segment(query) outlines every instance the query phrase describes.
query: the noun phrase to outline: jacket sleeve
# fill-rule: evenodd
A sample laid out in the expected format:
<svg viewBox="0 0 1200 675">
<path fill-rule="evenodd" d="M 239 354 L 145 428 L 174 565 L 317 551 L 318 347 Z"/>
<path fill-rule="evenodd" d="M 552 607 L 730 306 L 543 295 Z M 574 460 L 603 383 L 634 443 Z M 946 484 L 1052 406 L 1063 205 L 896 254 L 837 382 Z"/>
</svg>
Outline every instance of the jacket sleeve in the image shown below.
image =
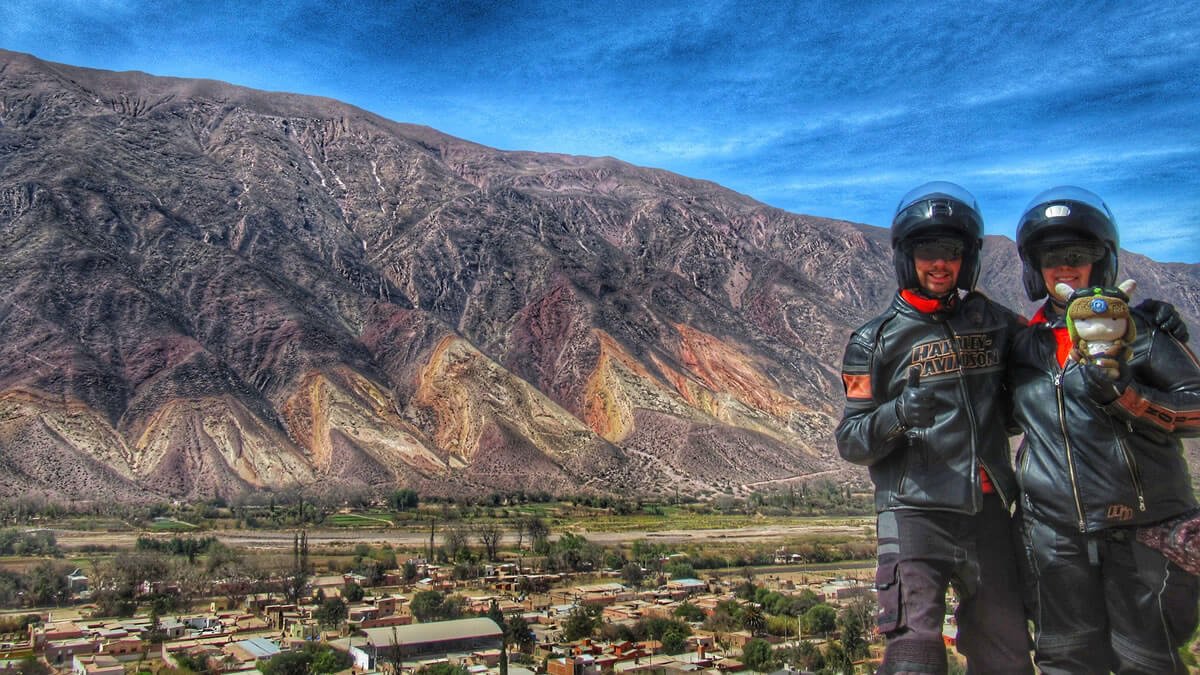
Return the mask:
<svg viewBox="0 0 1200 675">
<path fill-rule="evenodd" d="M 1015 413 L 1015 402 L 1012 395 L 1014 384 L 1012 380 L 1014 369 L 1005 367 L 1006 375 L 1003 379 L 1003 390 L 1001 394 L 1003 401 L 1002 409 L 1004 416 L 1006 433 L 1010 436 L 1022 435 L 1023 430 L 1017 420 Z M 1006 351 L 1003 357 L 1003 363 L 1008 364 L 1012 356 L 1012 352 L 1019 337 L 1029 324 L 1026 319 L 1006 308 L 1002 308 L 1005 316 L 1006 329 Z"/>
<path fill-rule="evenodd" d="M 873 393 L 887 384 L 879 379 L 888 377 L 876 371 L 874 358 L 875 344 L 856 333 L 848 344 L 843 360 L 842 376 L 846 398 L 844 414 L 835 432 L 839 452 L 843 459 L 856 464 L 871 466 L 886 457 L 902 443 L 905 427 L 899 420 L 894 399 L 878 401 Z"/>
<path fill-rule="evenodd" d="M 1131 364 L 1134 369 L 1134 377 L 1121 396 L 1105 407 L 1106 411 L 1136 428 L 1149 429 L 1178 436 L 1200 436 L 1200 363 L 1188 347 L 1164 331 L 1144 323 L 1138 328 L 1150 331 L 1149 350 L 1141 363 Z"/>
</svg>

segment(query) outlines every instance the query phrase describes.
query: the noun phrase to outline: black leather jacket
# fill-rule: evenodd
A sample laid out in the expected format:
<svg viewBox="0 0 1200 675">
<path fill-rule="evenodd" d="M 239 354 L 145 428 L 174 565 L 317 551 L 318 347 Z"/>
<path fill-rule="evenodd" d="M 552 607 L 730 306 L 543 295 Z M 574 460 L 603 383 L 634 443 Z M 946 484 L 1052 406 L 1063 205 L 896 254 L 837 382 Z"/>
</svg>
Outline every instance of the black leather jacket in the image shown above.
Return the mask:
<svg viewBox="0 0 1200 675">
<path fill-rule="evenodd" d="M 905 508 L 947 510 L 972 514 L 981 511 L 983 500 L 979 471 L 982 466 L 1006 505 L 1012 504 L 1017 492 L 1006 428 L 1010 401 L 1004 391 L 1006 358 L 1012 338 L 1024 324 L 1016 314 L 978 293 L 970 293 L 949 310 L 926 314 L 918 310 L 897 294 L 888 310 L 852 333 L 843 361 L 843 378 L 847 397 L 844 415 L 835 432 L 840 453 L 847 461 L 868 466 L 875 488 L 876 511 Z M 923 367 L 919 386 L 932 388 L 939 404 L 933 427 L 906 430 L 897 419 L 895 400 L 904 389 L 908 370 L 914 363 Z"/>
<path fill-rule="evenodd" d="M 1128 364 L 1134 378 L 1120 398 L 1104 407 L 1092 401 L 1086 393 L 1081 365 L 1069 360 L 1060 368 L 1054 327 L 1064 328 L 1048 304 L 1017 337 L 1010 358 L 1010 374 L 1016 420 L 1025 433 L 1017 459 L 1023 506 L 1037 518 L 1084 533 L 1114 527 L 1154 523 L 1190 510 L 1197 505 L 1179 437 L 1200 434 L 1200 365 L 1188 348 L 1133 311 L 1137 332 Z"/>
</svg>

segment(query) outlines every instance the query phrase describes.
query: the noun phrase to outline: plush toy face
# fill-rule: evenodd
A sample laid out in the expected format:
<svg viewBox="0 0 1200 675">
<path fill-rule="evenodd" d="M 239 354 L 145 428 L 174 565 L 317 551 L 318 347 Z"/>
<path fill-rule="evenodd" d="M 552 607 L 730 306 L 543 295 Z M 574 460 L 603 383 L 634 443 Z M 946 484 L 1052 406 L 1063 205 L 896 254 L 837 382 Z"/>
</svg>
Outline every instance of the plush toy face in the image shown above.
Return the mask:
<svg viewBox="0 0 1200 675">
<path fill-rule="evenodd" d="M 1056 295 L 1067 301 L 1066 322 L 1073 347 L 1071 356 L 1079 361 L 1090 362 L 1099 358 L 1114 359 L 1128 359 L 1131 344 L 1136 335 L 1136 330 L 1130 314 L 1128 299 L 1137 286 L 1131 279 L 1114 288 L 1091 287 L 1073 291 L 1068 285 L 1060 284 L 1055 289 Z"/>
<path fill-rule="evenodd" d="M 1130 323 L 1128 316 L 1128 305 L 1111 302 L 1105 298 L 1097 297 L 1080 304 L 1081 308 L 1086 307 L 1086 312 L 1079 312 L 1086 315 L 1076 318 L 1071 316 L 1076 339 L 1087 343 L 1087 352 L 1093 355 L 1102 354 L 1127 333 Z M 1077 309 L 1073 304 L 1072 309 Z"/>
</svg>

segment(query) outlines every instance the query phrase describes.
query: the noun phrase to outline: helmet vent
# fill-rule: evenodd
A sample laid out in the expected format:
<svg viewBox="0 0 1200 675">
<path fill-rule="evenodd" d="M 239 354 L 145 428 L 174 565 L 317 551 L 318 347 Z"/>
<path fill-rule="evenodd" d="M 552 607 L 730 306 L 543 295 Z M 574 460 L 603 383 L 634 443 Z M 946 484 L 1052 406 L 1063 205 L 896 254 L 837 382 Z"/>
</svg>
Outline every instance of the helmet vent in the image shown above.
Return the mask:
<svg viewBox="0 0 1200 675">
<path fill-rule="evenodd" d="M 1052 205 L 1046 208 L 1045 213 L 1045 218 L 1050 218 L 1065 217 L 1071 214 L 1069 206 L 1058 204 L 1056 205 Z"/>
<path fill-rule="evenodd" d="M 944 217 L 950 217 L 953 213 L 953 208 L 949 203 L 941 201 L 935 201 L 930 204 L 930 217 L 935 217 L 939 216 Z"/>
</svg>

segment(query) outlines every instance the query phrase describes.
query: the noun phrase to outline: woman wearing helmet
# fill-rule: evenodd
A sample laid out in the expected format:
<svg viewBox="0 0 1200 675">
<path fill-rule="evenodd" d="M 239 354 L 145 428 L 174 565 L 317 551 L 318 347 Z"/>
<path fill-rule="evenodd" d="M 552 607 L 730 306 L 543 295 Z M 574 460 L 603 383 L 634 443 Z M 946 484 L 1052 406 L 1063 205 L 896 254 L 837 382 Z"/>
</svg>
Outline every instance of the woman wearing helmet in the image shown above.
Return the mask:
<svg viewBox="0 0 1200 675">
<path fill-rule="evenodd" d="M 879 630 L 889 638 L 880 673 L 946 673 L 947 661 L 942 635 L 948 586 L 958 590 L 958 649 L 967 657 L 971 673 L 1032 673 L 1009 507 L 1017 495 L 1006 431 L 1008 400 L 1004 392 L 1004 362 L 1011 340 L 1023 324 L 1015 314 L 973 290 L 978 273 L 983 224 L 974 197 L 956 184 L 939 182 L 922 185 L 903 197 L 894 215 L 891 231 L 898 290 L 887 310 L 853 332 L 842 363 L 847 406 L 836 433 L 840 455 L 846 460 L 868 467 L 875 489 L 879 554 L 876 582 L 880 606 Z"/>
<path fill-rule="evenodd" d="M 1186 346 L 1136 309 L 1131 315 L 1136 329 L 1131 355 L 1108 372 L 1099 364 L 1073 361 L 1064 319 L 1065 301 L 1055 294 L 1056 285 L 1111 287 L 1118 281 L 1118 235 L 1114 217 L 1099 196 L 1080 188 L 1059 187 L 1036 196 L 1022 215 L 1017 235 L 1026 292 L 1031 300 L 1049 297 L 1014 342 L 1008 365 L 1015 417 L 1025 434 L 1017 459 L 1024 527 L 1026 582 L 1032 596 L 1036 662 L 1042 673 L 1187 673 L 1177 652 L 1196 628 L 1199 582 L 1156 550 L 1138 542 L 1138 529 L 1192 513 L 1198 509 L 1179 437 L 1200 434 L 1200 365 Z"/>
</svg>

